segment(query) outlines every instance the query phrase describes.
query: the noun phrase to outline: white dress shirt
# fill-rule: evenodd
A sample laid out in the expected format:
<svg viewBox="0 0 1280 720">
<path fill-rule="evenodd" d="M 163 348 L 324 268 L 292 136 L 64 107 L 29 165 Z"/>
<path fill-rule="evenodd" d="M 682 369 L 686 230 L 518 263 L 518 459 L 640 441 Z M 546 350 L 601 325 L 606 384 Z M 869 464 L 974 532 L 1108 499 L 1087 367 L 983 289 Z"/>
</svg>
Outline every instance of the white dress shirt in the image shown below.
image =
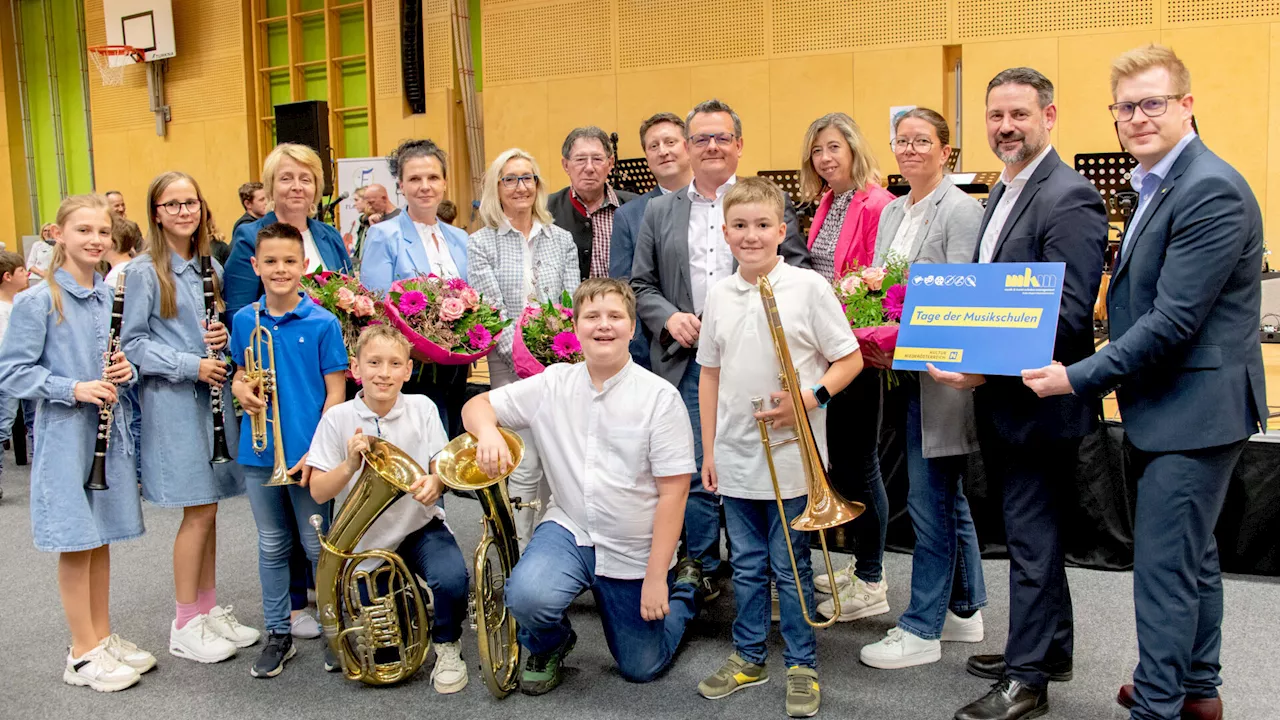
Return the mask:
<svg viewBox="0 0 1280 720">
<path fill-rule="evenodd" d="M 733 274 L 734 260 L 723 234 L 724 217 L 722 204 L 723 196 L 736 182 L 736 177 L 730 177 L 728 181 L 719 187 L 714 198 L 705 198 L 698 193 L 695 180 L 689 187 L 689 196 L 692 203 L 688 236 L 691 291 L 695 315 L 701 315 L 704 309 L 707 293 L 719 281 Z"/>
<path fill-rule="evenodd" d="M 1047 144 L 1040 154 L 1012 179 L 1007 177 L 1008 167 L 1002 172 L 1001 181 L 1005 186 L 1003 193 L 991 215 L 987 226 L 981 238 L 979 262 L 986 263 L 991 262 L 1001 233 L 1016 202 L 1027 182 L 1052 148 L 1052 144 Z"/>
<path fill-rule="evenodd" d="M 913 241 L 917 236 L 924 219 L 926 209 L 937 191 L 936 188 L 918 202 L 913 202 L 909 193 L 904 208 L 904 215 L 887 253 L 893 255 L 902 260 L 907 260 Z"/>
<path fill-rule="evenodd" d="M 459 273 L 442 233 L 437 224 L 428 225 L 414 221 L 414 226 L 417 231 L 424 248 L 433 273 L 442 278 L 446 279 L 460 277 Z"/>
<path fill-rule="evenodd" d="M 309 274 L 318 270 L 325 270 L 323 259 L 314 240 L 313 235 L 309 229 L 302 232 L 304 248 L 304 255 L 305 261 L 304 274 Z"/>
<path fill-rule="evenodd" d="M 497 230 L 500 235 L 510 232 L 516 232 L 524 238 L 523 250 L 524 276 L 523 295 L 520 304 L 521 310 L 535 293 L 533 256 L 534 258 L 534 241 L 543 229 L 542 224 L 535 217 L 528 236 L 515 229 L 508 218 L 504 217 Z"/>
<path fill-rule="evenodd" d="M 675 386 L 630 361 L 597 392 L 585 364 L 554 364 L 536 376 L 490 391 L 489 397 L 501 426 L 526 431 L 533 436 L 552 495 L 544 520 L 557 523 L 572 533 L 578 546 L 595 547 L 597 576 L 628 580 L 644 578 L 651 548 L 658 491 L 654 478 L 695 473 L 692 429 L 685 406 Z M 667 568 L 675 564 L 674 552 Z"/>
</svg>

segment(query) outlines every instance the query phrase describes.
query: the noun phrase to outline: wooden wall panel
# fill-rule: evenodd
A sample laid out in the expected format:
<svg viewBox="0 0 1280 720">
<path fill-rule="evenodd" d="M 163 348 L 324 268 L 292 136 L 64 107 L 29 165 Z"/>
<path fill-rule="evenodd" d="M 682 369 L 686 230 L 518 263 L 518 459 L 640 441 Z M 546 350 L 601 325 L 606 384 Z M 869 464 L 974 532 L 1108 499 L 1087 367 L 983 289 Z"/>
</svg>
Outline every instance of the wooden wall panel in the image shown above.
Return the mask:
<svg viewBox="0 0 1280 720">
<path fill-rule="evenodd" d="M 691 93 L 691 71 L 687 68 L 670 68 L 617 74 L 616 78 L 617 96 L 617 131 L 620 136 L 619 155 L 624 158 L 642 157 L 643 153 L 638 132 L 641 122 L 659 112 L 672 112 L 683 119 L 694 103 Z"/>
<path fill-rule="evenodd" d="M 499 86 L 486 84 L 484 95 L 486 165 L 500 153 L 511 147 L 519 147 L 532 154 L 538 161 L 543 174 L 556 171 L 548 131 L 548 119 L 549 115 L 547 81 Z"/>
<path fill-rule="evenodd" d="M 575 127 L 594 125 L 601 127 L 606 133 L 617 131 L 617 119 L 616 80 L 613 74 L 569 79 L 549 80 L 547 84 L 547 155 L 538 159 L 549 188 L 559 188 L 567 184 L 568 179 L 561 166 L 561 151 L 564 138 Z"/>
<path fill-rule="evenodd" d="M 944 98 L 943 85 L 943 46 L 909 48 L 895 51 L 866 51 L 855 53 L 853 61 L 854 87 L 853 117 L 858 122 L 876 157 L 883 176 L 897 172 L 897 165 L 889 146 L 889 110 L 891 106 L 918 105 L 938 110 L 943 107 Z M 911 67 L 919 69 L 913 72 L 886 72 L 886 68 Z"/>
<path fill-rule="evenodd" d="M 854 58 L 852 53 L 840 53 L 831 55 L 811 56 L 773 60 L 770 64 L 771 153 L 768 158 L 769 168 L 793 169 L 798 167 L 801 157 L 804 134 L 813 120 L 828 113 L 839 111 L 852 114 L 854 109 Z"/>
<path fill-rule="evenodd" d="M 1255 192 L 1263 209 L 1266 226 L 1265 236 L 1270 239 L 1280 235 L 1280 142 L 1271 139 L 1280 137 L 1280 23 L 1270 25 L 1270 46 L 1268 94 L 1267 171 L 1267 185 L 1265 194 L 1260 192 L 1255 187 Z M 1280 255 L 1272 255 L 1269 259 L 1272 268 L 1280 267 Z M 1193 89 L 1195 76 L 1193 74 Z"/>
<path fill-rule="evenodd" d="M 961 144 L 965 161 L 964 166 L 967 171 L 999 171 L 1003 164 L 991 153 L 987 138 L 984 118 L 986 87 L 990 80 L 999 72 L 1009 67 L 1030 66 L 1040 71 L 1057 85 L 1059 78 L 1059 55 L 1057 38 L 1030 39 L 983 43 L 967 43 L 963 45 L 962 102 L 963 118 Z M 1056 127 L 1050 135 L 1056 145 L 1059 131 Z"/>
<path fill-rule="evenodd" d="M 1159 32 L 1153 29 L 1133 32 L 1064 37 L 1059 39 L 1059 56 L 1072 59 L 1059 65 L 1059 77 L 1055 78 L 1058 113 L 1058 150 L 1065 160 L 1072 163 L 1075 153 L 1119 151 L 1120 147 L 1116 138 L 1112 116 L 1107 108 L 1112 101 L 1109 81 L 1111 61 L 1125 51 L 1159 40 Z"/>
<path fill-rule="evenodd" d="M 772 127 L 772 116 L 770 104 L 770 63 L 765 61 L 742 63 L 698 66 L 691 69 L 691 100 L 695 104 L 714 97 L 728 103 L 740 117 L 743 125 L 744 151 L 739 168 L 740 175 L 753 174 L 762 169 L 770 169 Z"/>
</svg>

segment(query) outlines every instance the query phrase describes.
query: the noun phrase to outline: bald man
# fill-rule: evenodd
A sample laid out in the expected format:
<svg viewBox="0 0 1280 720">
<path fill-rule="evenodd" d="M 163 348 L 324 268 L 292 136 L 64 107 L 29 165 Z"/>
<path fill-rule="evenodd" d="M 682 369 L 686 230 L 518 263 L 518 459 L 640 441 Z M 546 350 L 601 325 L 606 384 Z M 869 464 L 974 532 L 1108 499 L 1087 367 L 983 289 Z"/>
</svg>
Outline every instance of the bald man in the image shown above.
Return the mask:
<svg viewBox="0 0 1280 720">
<path fill-rule="evenodd" d="M 368 209 L 370 224 L 376 224 L 394 218 L 400 213 L 400 209 L 391 202 L 386 189 L 381 184 L 372 184 L 366 187 L 364 199 Z"/>
</svg>

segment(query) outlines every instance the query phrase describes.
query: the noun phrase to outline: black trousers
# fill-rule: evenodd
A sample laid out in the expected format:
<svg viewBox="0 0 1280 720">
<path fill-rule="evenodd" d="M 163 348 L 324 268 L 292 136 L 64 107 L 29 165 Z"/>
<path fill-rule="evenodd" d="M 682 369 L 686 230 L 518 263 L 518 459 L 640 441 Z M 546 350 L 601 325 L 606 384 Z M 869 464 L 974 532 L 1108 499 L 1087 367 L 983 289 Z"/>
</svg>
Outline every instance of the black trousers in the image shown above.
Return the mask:
<svg viewBox="0 0 1280 720">
<path fill-rule="evenodd" d="M 439 365 L 414 361 L 412 378 L 403 386 L 402 392 L 427 395 L 436 405 L 448 438 L 452 438 L 463 431 L 461 416 L 462 407 L 466 400 L 466 387 L 470 365 Z"/>
<path fill-rule="evenodd" d="M 1064 563 L 1062 515 L 1070 507 L 1081 439 L 1040 439 L 1024 444 L 1008 443 L 979 418 L 979 437 L 988 478 L 1003 485 L 1003 510 L 1010 561 L 1009 593 L 1010 597 L 1008 637 L 1005 650 L 1006 676 L 1032 686 L 1043 688 L 1048 682 L 1047 666 L 1070 660 L 1073 652 L 1073 612 Z"/>
</svg>

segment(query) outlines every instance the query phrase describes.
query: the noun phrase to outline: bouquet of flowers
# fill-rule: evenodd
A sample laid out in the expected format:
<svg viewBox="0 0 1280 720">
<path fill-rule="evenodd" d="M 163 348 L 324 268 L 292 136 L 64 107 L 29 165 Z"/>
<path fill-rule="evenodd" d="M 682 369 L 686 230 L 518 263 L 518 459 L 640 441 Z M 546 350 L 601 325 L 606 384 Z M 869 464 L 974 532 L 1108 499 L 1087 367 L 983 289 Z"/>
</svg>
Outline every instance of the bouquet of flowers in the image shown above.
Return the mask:
<svg viewBox="0 0 1280 720">
<path fill-rule="evenodd" d="M 895 349 L 905 296 L 908 267 L 905 260 L 890 254 L 884 267 L 870 267 L 852 270 L 835 281 L 834 290 L 848 321 L 864 352 L 864 360 L 871 366 L 889 370 Z M 890 384 L 895 380 L 891 373 Z"/>
<path fill-rule="evenodd" d="M 575 363 L 584 361 L 579 341 L 576 336 L 573 318 L 572 299 L 568 292 L 564 292 L 558 301 L 530 305 L 524 309 L 517 324 L 512 350 L 513 365 L 517 376 L 523 379 L 541 373 L 547 365 L 558 363 Z"/>
<path fill-rule="evenodd" d="M 360 333 L 366 327 L 373 324 L 381 324 L 385 320 L 378 297 L 371 291 L 361 285 L 356 278 L 331 271 L 323 271 L 304 276 L 301 283 L 304 290 L 312 301 L 334 314 L 340 322 L 344 343 L 349 351 L 353 350 Z"/>
<path fill-rule="evenodd" d="M 468 364 L 488 354 L 495 347 L 497 335 L 512 321 L 501 319 L 498 309 L 484 302 L 479 293 L 459 277 L 447 280 L 434 275 L 393 282 L 384 302 L 384 311 L 389 322 L 408 338 L 413 347 L 414 357 L 421 361 L 445 365 Z"/>
</svg>

